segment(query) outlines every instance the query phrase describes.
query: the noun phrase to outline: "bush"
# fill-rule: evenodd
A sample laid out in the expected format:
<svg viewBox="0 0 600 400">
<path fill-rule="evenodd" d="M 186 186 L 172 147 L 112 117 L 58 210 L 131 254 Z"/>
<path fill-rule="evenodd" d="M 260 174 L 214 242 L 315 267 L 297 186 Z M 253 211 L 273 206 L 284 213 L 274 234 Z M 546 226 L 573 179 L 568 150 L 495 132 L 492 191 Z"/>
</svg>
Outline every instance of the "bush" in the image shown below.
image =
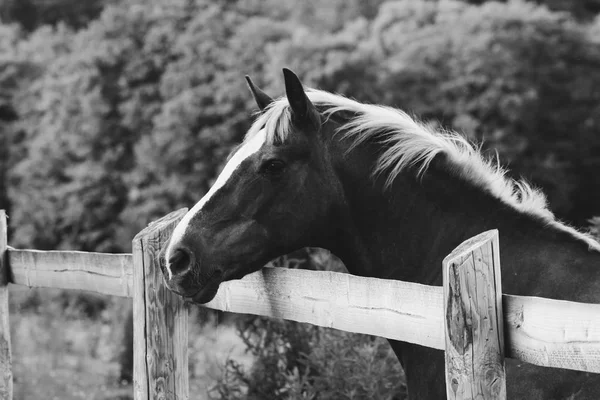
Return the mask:
<svg viewBox="0 0 600 400">
<path fill-rule="evenodd" d="M 384 339 L 319 327 L 308 324 L 262 318 L 249 318 L 238 322 L 238 330 L 250 353 L 257 359 L 248 372 L 233 360 L 228 360 L 221 376 L 211 393 L 213 399 L 355 399 L 402 399 L 406 397 L 404 373 L 389 344 Z"/>
<path fill-rule="evenodd" d="M 368 399 L 405 399 L 405 380 L 403 371 L 387 340 L 366 335 L 355 334 L 296 322 L 249 316 L 238 319 L 236 323 L 238 333 L 246 346 L 246 351 L 254 357 L 255 361 L 249 370 L 229 357 L 210 394 L 213 399 Z M 330 253 L 321 249 L 306 248 L 275 260 L 272 264 L 277 267 L 318 270 L 345 271 L 342 262 Z"/>
</svg>

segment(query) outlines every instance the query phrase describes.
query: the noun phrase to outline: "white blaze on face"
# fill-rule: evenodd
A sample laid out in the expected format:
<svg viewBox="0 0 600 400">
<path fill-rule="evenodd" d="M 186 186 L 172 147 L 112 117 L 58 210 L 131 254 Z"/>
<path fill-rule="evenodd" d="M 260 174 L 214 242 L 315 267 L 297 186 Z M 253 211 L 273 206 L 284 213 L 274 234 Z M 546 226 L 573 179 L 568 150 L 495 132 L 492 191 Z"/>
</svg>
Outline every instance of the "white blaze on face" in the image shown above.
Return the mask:
<svg viewBox="0 0 600 400">
<path fill-rule="evenodd" d="M 173 248 L 176 244 L 180 242 L 188 228 L 190 222 L 196 214 L 200 212 L 209 199 L 222 187 L 223 187 L 244 160 L 260 150 L 264 143 L 266 138 L 266 134 L 264 128 L 242 146 L 236 152 L 230 159 L 213 185 L 203 198 L 190 210 L 186 214 L 176 227 L 170 240 L 166 253 L 166 260 L 170 259 Z M 171 280 L 172 274 L 167 262 L 167 270 Z"/>
</svg>

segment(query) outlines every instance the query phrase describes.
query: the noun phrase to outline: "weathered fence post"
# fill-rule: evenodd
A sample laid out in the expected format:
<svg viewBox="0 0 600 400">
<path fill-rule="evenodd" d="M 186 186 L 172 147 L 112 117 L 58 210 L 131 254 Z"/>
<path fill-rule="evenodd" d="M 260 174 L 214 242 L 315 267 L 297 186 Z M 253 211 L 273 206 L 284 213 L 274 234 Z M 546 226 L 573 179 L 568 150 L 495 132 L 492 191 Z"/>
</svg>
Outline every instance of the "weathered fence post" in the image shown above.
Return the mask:
<svg viewBox="0 0 600 400">
<path fill-rule="evenodd" d="M 498 234 L 498 230 L 491 230 L 480 234 L 464 242 L 443 260 L 443 288 L 444 294 L 446 382 L 448 399 L 506 399 L 502 298 Z"/>
<path fill-rule="evenodd" d="M 173 230 L 187 210 L 183 209 L 174 212 L 152 223 L 133 239 L 133 273 L 134 279 L 133 302 L 134 334 L 134 400 L 167 400 L 187 400 L 189 396 L 188 371 L 188 309 L 181 298 L 168 290 L 164 284 L 158 257 L 161 249 L 167 242 Z"/>
<path fill-rule="evenodd" d="M 8 281 L 7 246 L 7 218 L 4 210 L 0 210 L 0 399 L 12 400 L 13 396 L 12 363 L 10 332 L 9 319 L 8 294 Z"/>
</svg>

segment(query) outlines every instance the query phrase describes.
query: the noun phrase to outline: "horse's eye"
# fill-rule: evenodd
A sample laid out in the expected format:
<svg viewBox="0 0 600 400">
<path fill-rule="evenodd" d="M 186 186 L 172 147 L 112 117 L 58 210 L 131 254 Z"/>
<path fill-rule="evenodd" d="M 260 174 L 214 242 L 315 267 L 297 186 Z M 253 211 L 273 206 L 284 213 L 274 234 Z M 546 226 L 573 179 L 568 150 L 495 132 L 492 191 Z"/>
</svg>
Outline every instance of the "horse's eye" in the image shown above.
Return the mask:
<svg viewBox="0 0 600 400">
<path fill-rule="evenodd" d="M 269 159 L 262 164 L 261 168 L 261 172 L 271 175 L 278 175 L 282 173 L 285 168 L 286 164 L 282 160 L 276 159 Z"/>
</svg>

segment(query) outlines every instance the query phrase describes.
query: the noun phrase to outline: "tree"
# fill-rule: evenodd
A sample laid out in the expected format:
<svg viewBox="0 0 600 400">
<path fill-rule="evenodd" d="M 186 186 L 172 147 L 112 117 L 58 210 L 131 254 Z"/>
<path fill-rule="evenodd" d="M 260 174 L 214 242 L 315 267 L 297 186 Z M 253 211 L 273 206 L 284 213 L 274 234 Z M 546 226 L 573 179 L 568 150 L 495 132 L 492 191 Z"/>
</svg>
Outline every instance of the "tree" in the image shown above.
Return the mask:
<svg viewBox="0 0 600 400">
<path fill-rule="evenodd" d="M 525 2 L 492 3 L 476 6 L 454 1 L 426 2 L 406 0 L 384 3 L 374 21 L 359 19 L 347 23 L 342 30 L 324 39 L 309 30 L 298 31 L 287 41 L 274 48 L 270 58 L 278 63 L 285 59 L 317 86 L 347 94 L 364 101 L 379 102 L 402 108 L 430 122 L 462 132 L 472 139 L 484 142 L 484 149 L 498 152 L 503 164 L 509 165 L 515 176 L 524 176 L 547 193 L 553 210 L 561 217 L 581 225 L 598 210 L 600 187 L 594 171 L 599 167 L 600 139 L 596 133 L 600 124 L 598 108 L 600 93 L 595 89 L 600 83 L 600 53 L 595 26 L 580 25 L 566 15 Z"/>
<path fill-rule="evenodd" d="M 532 2 L 540 5 L 544 5 L 553 11 L 569 12 L 570 13 L 577 18 L 583 20 L 589 20 L 594 18 L 600 11 L 600 0 L 580 0 L 576 1 L 566 0 L 531 0 Z M 480 5 L 491 0 L 463 0 L 468 3 Z M 496 1 L 506 2 L 506 0 L 493 0 Z"/>
<path fill-rule="evenodd" d="M 101 20 L 90 25 L 88 29 L 75 33 L 64 27 L 42 29 L 35 32 L 23 46 L 24 51 L 43 68 L 42 76 L 27 88 L 20 98 L 19 107 L 23 118 L 19 126 L 26 134 L 27 156 L 14 166 L 13 175 L 15 184 L 14 197 L 21 204 L 14 212 L 16 231 L 13 239 L 16 243 L 41 248 L 69 248 L 85 250 L 112 251 L 128 249 L 130 239 L 123 244 L 115 240 L 120 213 L 127 203 L 128 191 L 124 181 L 124 173 L 133 167 L 133 144 L 147 130 L 153 105 L 159 97 L 156 86 L 163 67 L 154 56 L 170 44 L 161 42 L 161 35 L 156 35 L 153 42 L 145 37 L 151 27 L 158 26 L 166 20 L 163 15 L 132 6 L 127 14 L 115 7 L 107 9 Z"/>
<path fill-rule="evenodd" d="M 598 167 L 600 142 L 596 133 L 600 123 L 598 108 L 600 93 L 593 89 L 600 83 L 600 46 L 590 40 L 587 29 L 566 16 L 524 2 L 487 3 L 480 7 L 470 7 L 458 3 L 446 2 L 426 7 L 416 6 L 414 2 L 398 2 L 380 15 L 389 19 L 391 15 L 410 15 L 413 22 L 400 22 L 381 31 L 379 43 L 388 43 L 388 52 L 395 55 L 382 61 L 390 73 L 384 83 L 388 90 L 389 101 L 405 105 L 428 118 L 435 119 L 486 143 L 486 148 L 497 150 L 504 163 L 508 163 L 516 175 L 522 175 L 544 188 L 557 215 L 583 225 L 600 201 L 600 189 L 592 171 Z M 411 24 L 416 29 L 407 29 Z"/>
<path fill-rule="evenodd" d="M 9 193 L 10 167 L 22 154 L 22 141 L 20 133 L 15 127 L 15 122 L 20 117 L 15 107 L 15 97 L 21 89 L 24 81 L 35 76 L 35 68 L 26 60 L 18 56 L 18 44 L 22 37 L 22 32 L 17 25 L 0 25 L 0 52 L 2 56 L 0 60 L 0 208 L 5 210 L 11 215 L 11 206 Z"/>
<path fill-rule="evenodd" d="M 90 21 L 98 17 L 104 7 L 109 0 L 88 0 L 83 2 L 75 0 L 6 0 L 0 4 L 0 19 L 6 23 L 17 23 L 25 30 L 31 32 L 45 24 L 56 25 L 61 22 L 72 28 L 78 29 L 86 25 Z"/>
<path fill-rule="evenodd" d="M 163 101 L 153 120 L 153 127 L 149 133 L 140 139 L 135 148 L 137 169 L 128 176 L 128 184 L 135 192 L 125 213 L 129 226 L 135 226 L 133 221 L 154 218 L 182 206 L 191 206 L 206 193 L 228 153 L 242 138 L 249 126 L 250 114 L 254 106 L 245 86 L 244 73 L 254 75 L 260 83 L 265 57 L 265 49 L 288 35 L 291 28 L 284 23 L 263 17 L 246 18 L 240 10 L 223 4 L 211 4 L 193 15 L 175 41 L 172 48 L 172 61 L 158 85 Z"/>
</svg>

